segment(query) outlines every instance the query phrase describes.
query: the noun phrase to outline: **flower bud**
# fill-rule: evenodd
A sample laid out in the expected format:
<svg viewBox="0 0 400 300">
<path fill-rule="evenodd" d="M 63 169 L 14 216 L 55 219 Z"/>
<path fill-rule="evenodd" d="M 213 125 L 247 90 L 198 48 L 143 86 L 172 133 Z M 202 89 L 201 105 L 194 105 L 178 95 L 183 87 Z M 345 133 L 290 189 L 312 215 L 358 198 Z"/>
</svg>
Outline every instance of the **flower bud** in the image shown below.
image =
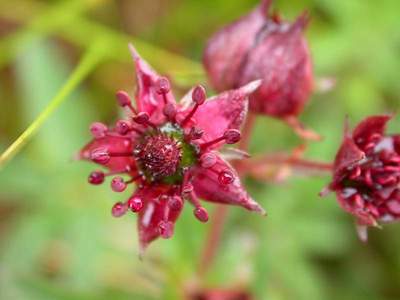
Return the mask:
<svg viewBox="0 0 400 300">
<path fill-rule="evenodd" d="M 312 91 L 313 81 L 312 65 L 308 46 L 303 34 L 308 22 L 306 14 L 301 15 L 294 23 L 283 21 L 278 17 L 269 17 L 267 11 L 272 1 L 264 0 L 255 10 L 233 23 L 221 29 L 210 39 L 204 52 L 203 62 L 210 81 L 216 90 L 220 91 L 239 87 L 254 80 L 262 79 L 262 84 L 250 97 L 250 110 L 256 113 L 269 115 L 280 118 L 285 118 L 298 115 L 302 110 Z"/>
</svg>

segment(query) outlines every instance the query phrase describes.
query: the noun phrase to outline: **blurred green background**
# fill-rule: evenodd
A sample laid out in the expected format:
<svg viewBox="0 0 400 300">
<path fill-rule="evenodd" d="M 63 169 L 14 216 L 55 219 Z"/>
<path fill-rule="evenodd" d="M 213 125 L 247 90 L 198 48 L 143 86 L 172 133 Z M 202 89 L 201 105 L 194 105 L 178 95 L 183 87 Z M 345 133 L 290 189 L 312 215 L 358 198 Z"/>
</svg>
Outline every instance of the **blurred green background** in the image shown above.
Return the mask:
<svg viewBox="0 0 400 300">
<path fill-rule="evenodd" d="M 142 262 L 137 257 L 136 217 L 130 214 L 120 219 L 111 218 L 110 210 L 113 203 L 125 199 L 129 193 L 115 194 L 105 185 L 98 187 L 87 185 L 86 178 L 94 165 L 72 161 L 73 154 L 89 139 L 88 126 L 94 119 L 112 124 L 119 112 L 114 102 L 114 92 L 119 89 L 134 90 L 134 72 L 126 42 L 132 41 L 157 70 L 170 76 L 177 94 L 181 95 L 193 84 L 206 81 L 199 63 L 207 37 L 218 28 L 250 10 L 258 2 L 253 0 L 91 0 L 40 1 L 36 0 L 0 0 L 0 151 L 4 151 L 38 115 L 58 92 L 88 49 L 98 46 L 102 50 L 90 52 L 100 62 L 93 65 L 84 80 L 52 115 L 29 144 L 0 171 L 0 299 L 181 299 L 196 288 L 240 287 L 249 291 L 257 299 L 342 299 L 400 299 L 400 224 L 370 230 L 369 244 L 362 244 L 356 237 L 352 218 L 340 210 L 333 195 L 321 200 L 316 194 L 329 182 L 329 177 L 294 176 L 281 185 L 246 180 L 250 192 L 270 213 L 266 219 L 239 208 L 231 208 L 220 248 L 214 264 L 202 282 L 196 276 L 196 268 L 209 224 L 200 224 L 187 206 L 177 225 L 172 240 L 158 240 L 151 245 Z M 325 137 L 324 141 L 310 144 L 305 156 L 324 161 L 331 161 L 341 140 L 344 117 L 347 113 L 353 125 L 367 114 L 398 112 L 400 101 L 400 2 L 396 0 L 367 1 L 363 0 L 282 0 L 274 2 L 274 8 L 291 20 L 304 9 L 310 12 L 312 19 L 307 35 L 311 45 L 317 78 L 336 78 L 336 87 L 328 93 L 316 93 L 300 119 Z M 258 118 L 250 153 L 289 150 L 302 142 L 278 120 Z M 396 117 L 390 124 L 391 131 L 400 130 L 400 118 Z"/>
</svg>

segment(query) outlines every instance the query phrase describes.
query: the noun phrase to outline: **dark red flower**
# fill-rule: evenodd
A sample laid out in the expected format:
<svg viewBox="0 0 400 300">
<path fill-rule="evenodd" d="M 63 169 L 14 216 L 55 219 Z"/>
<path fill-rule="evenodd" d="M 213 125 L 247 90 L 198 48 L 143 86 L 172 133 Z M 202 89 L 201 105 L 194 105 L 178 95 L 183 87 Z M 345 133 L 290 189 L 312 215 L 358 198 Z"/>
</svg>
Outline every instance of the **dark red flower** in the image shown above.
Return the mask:
<svg viewBox="0 0 400 300">
<path fill-rule="evenodd" d="M 256 89 L 260 83 L 256 81 L 238 89 L 228 91 L 206 100 L 206 93 L 203 87 L 198 86 L 191 90 L 180 103 L 176 103 L 167 79 L 158 75 L 139 55 L 132 46 L 132 53 L 136 67 L 137 79 L 136 108 L 132 104 L 129 95 L 122 91 L 117 93 L 118 103 L 128 111 L 126 119 L 118 121 L 112 129 L 98 122 L 92 124 L 91 131 L 94 138 L 80 152 L 80 158 L 93 161 L 107 168 L 107 173 L 98 170 L 91 173 L 88 180 L 91 184 L 101 184 L 107 176 L 115 176 L 111 182 L 111 188 L 118 193 L 124 191 L 128 184 L 135 182 L 138 188 L 127 201 L 115 203 L 111 213 L 118 218 L 129 210 L 139 213 L 138 224 L 140 243 L 142 250 L 156 237 L 170 238 L 173 234 L 174 226 L 186 199 L 194 205 L 194 215 L 202 222 L 208 221 L 208 213 L 201 205 L 199 198 L 213 202 L 239 205 L 249 210 L 264 213 L 263 209 L 246 193 L 235 170 L 220 155 L 218 151 L 224 144 L 233 144 L 240 140 L 240 127 L 246 115 L 248 95 Z"/>
<path fill-rule="evenodd" d="M 366 226 L 376 226 L 380 223 L 391 222 L 400 219 L 400 135 L 385 135 L 385 127 L 391 117 L 386 115 L 368 117 L 357 126 L 351 135 L 346 128 L 344 140 L 336 156 L 334 167 L 333 181 L 328 188 L 336 192 L 338 200 L 343 209 L 355 216 L 357 220 L 360 237 L 366 241 Z"/>
<path fill-rule="evenodd" d="M 301 15 L 294 23 L 283 21 L 278 15 L 268 16 L 268 10 L 273 0 L 264 0 L 252 12 L 217 32 L 209 41 L 205 50 L 203 60 L 209 79 L 216 90 L 221 91 L 232 88 L 236 88 L 254 80 L 263 79 L 262 84 L 250 97 L 250 110 L 259 114 L 264 114 L 284 119 L 300 133 L 305 134 L 296 118 L 302 111 L 305 104 L 309 98 L 313 88 L 313 77 L 312 64 L 308 46 L 303 34 L 308 22 L 306 14 Z M 312 137 L 308 132 L 308 137 Z"/>
</svg>

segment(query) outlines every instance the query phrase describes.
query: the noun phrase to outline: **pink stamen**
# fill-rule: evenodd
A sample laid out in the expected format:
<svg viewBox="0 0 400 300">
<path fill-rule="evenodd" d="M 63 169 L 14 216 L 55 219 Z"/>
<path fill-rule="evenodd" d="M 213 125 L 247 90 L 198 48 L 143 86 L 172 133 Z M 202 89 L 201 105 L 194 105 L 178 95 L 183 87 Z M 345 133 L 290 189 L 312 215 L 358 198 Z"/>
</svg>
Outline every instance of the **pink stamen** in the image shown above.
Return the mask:
<svg viewBox="0 0 400 300">
<path fill-rule="evenodd" d="M 164 104 L 167 104 L 167 98 L 166 96 L 168 92 L 169 94 L 170 89 L 170 85 L 169 80 L 165 77 L 161 77 L 157 80 L 156 85 L 156 92 L 161 95 L 163 96 Z"/>
<path fill-rule="evenodd" d="M 200 145 L 201 149 L 204 150 L 212 145 L 213 145 L 222 141 L 224 141 L 228 144 L 232 144 L 236 143 L 240 140 L 241 136 L 240 131 L 235 129 L 227 129 L 229 130 L 225 131 L 223 135 L 213 140 Z"/>
<path fill-rule="evenodd" d="M 136 196 L 133 196 L 128 200 L 127 204 L 130 210 L 135 213 L 140 211 L 143 207 L 143 203 L 142 199 Z"/>
<path fill-rule="evenodd" d="M 225 140 L 226 139 L 222 136 L 213 140 L 200 145 L 201 150 L 202 149 L 205 149 L 209 147 L 210 146 Z"/>
<path fill-rule="evenodd" d="M 131 129 L 131 126 L 129 122 L 125 120 L 119 120 L 116 122 L 115 129 L 117 132 L 118 133 L 122 135 L 126 135 Z"/>
<path fill-rule="evenodd" d="M 195 216 L 199 221 L 203 222 L 207 222 L 209 218 L 207 210 L 203 207 L 202 207 L 198 198 L 194 191 L 193 190 L 189 193 L 188 198 L 188 199 L 195 207 L 195 208 L 193 212 Z"/>
<path fill-rule="evenodd" d="M 225 132 L 223 136 L 227 144 L 234 144 L 240 141 L 241 137 L 241 134 L 239 130 L 235 129 L 230 129 L 226 131 Z"/>
<path fill-rule="evenodd" d="M 171 121 L 175 122 L 175 118 L 177 113 L 177 110 L 174 104 L 172 103 L 166 103 L 163 109 L 163 112 L 166 117 Z"/>
<path fill-rule="evenodd" d="M 199 85 L 193 90 L 192 95 L 192 99 L 195 104 L 192 110 L 191 111 L 184 119 L 181 123 L 181 127 L 183 127 L 188 123 L 195 113 L 200 105 L 201 105 L 205 102 L 206 98 L 206 93 L 204 87 L 203 87 L 200 85 Z"/>
<path fill-rule="evenodd" d="M 194 209 L 194 214 L 196 218 L 200 221 L 205 223 L 206 222 L 208 221 L 209 217 L 207 210 L 203 207 L 199 206 Z"/>
<path fill-rule="evenodd" d="M 133 114 L 137 114 L 137 110 L 132 106 L 132 103 L 130 98 L 126 91 L 119 91 L 116 93 L 116 97 L 118 102 L 121 107 L 128 107 L 131 111 Z"/>
<path fill-rule="evenodd" d="M 190 195 L 193 191 L 193 187 L 191 183 L 190 184 L 191 175 L 189 171 L 186 171 L 183 176 L 183 178 L 181 186 L 181 192 L 182 196 L 186 196 Z"/>
<path fill-rule="evenodd" d="M 117 176 L 113 178 L 111 182 L 111 187 L 114 192 L 122 192 L 126 189 L 127 185 L 121 176 Z"/>
<path fill-rule="evenodd" d="M 95 185 L 99 185 L 103 183 L 105 178 L 105 176 L 104 172 L 100 171 L 95 171 L 91 172 L 88 178 L 88 182 L 91 184 Z"/>
<path fill-rule="evenodd" d="M 168 204 L 171 210 L 175 211 L 179 211 L 181 210 L 183 206 L 183 202 L 181 197 L 177 196 L 173 196 L 169 201 Z"/>
<path fill-rule="evenodd" d="M 112 208 L 112 215 L 115 217 L 119 217 L 123 216 L 126 212 L 128 208 L 127 205 L 121 202 L 116 202 Z"/>
<path fill-rule="evenodd" d="M 200 85 L 199 85 L 195 87 L 192 93 L 192 99 L 196 104 L 201 105 L 205 102 L 207 96 L 206 95 L 206 91 L 204 87 Z"/>
<path fill-rule="evenodd" d="M 100 122 L 95 122 L 90 125 L 90 131 L 92 135 L 95 139 L 99 139 L 105 137 L 108 130 L 108 127 L 104 124 Z"/>
<path fill-rule="evenodd" d="M 158 127 L 150 121 L 150 117 L 148 113 L 146 112 L 140 112 L 135 116 L 133 117 L 133 121 L 140 125 L 149 126 L 153 128 L 158 131 Z"/>
</svg>

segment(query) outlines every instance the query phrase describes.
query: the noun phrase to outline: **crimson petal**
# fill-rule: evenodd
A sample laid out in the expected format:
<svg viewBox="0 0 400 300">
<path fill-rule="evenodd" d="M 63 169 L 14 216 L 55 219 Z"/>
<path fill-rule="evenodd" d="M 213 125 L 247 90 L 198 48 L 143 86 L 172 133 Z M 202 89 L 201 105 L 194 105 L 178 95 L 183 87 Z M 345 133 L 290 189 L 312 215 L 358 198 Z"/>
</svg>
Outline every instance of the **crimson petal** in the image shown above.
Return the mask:
<svg viewBox="0 0 400 300">
<path fill-rule="evenodd" d="M 228 162 L 224 161 L 220 156 L 215 153 L 217 157 L 217 162 L 211 167 L 207 169 L 203 168 L 198 168 L 194 173 L 193 186 L 196 193 L 199 197 L 207 201 L 241 206 L 251 211 L 257 212 L 261 214 L 265 214 L 264 209 L 248 195 L 241 183 L 238 175 Z M 229 172 L 233 177 L 233 181 L 228 184 L 222 184 L 218 177 L 221 172 Z"/>
<path fill-rule="evenodd" d="M 130 44 L 129 47 L 132 56 L 135 63 L 137 80 L 136 103 L 139 111 L 147 112 L 150 116 L 156 112 L 161 112 L 163 107 L 163 96 L 156 92 L 156 82 L 161 76 L 155 71 L 152 68 L 139 54 L 132 44 Z M 166 96 L 167 96 L 167 101 L 174 103 L 176 102 L 171 92 L 168 92 Z"/>
<path fill-rule="evenodd" d="M 80 152 L 78 158 L 81 159 L 90 160 L 91 152 L 96 149 L 102 148 L 112 153 L 133 153 L 133 148 L 132 141 L 128 138 L 124 138 L 113 136 L 108 136 L 98 139 L 94 139 L 84 146 Z M 111 157 L 109 161 L 105 164 L 102 165 L 106 167 L 111 171 L 126 171 L 129 167 L 131 175 L 136 175 L 137 171 L 135 160 L 134 161 L 133 156 L 123 156 L 121 157 Z"/>
<path fill-rule="evenodd" d="M 356 144 L 362 149 L 368 142 L 371 136 L 376 134 L 379 135 L 383 135 L 386 127 L 386 123 L 392 118 L 388 115 L 378 115 L 376 116 L 371 116 L 366 118 L 354 129 L 353 134 L 353 138 Z"/>
<path fill-rule="evenodd" d="M 183 206 L 178 209 L 170 209 L 167 201 L 160 199 L 160 195 L 165 195 L 169 188 L 165 186 L 159 185 L 157 186 L 145 186 L 144 188 L 136 190 L 135 196 L 140 198 L 144 204 L 143 208 L 140 210 L 138 218 L 138 228 L 140 251 L 142 253 L 150 243 L 161 235 L 159 226 L 161 221 L 167 221 L 175 224 L 182 210 Z"/>
<path fill-rule="evenodd" d="M 205 141 L 210 141 L 222 136 L 227 129 L 239 129 L 246 117 L 248 104 L 248 95 L 258 88 L 262 81 L 256 80 L 238 89 L 227 91 L 211 98 L 199 107 L 194 117 L 196 125 L 204 131 L 204 135 L 203 137 Z"/>
</svg>

